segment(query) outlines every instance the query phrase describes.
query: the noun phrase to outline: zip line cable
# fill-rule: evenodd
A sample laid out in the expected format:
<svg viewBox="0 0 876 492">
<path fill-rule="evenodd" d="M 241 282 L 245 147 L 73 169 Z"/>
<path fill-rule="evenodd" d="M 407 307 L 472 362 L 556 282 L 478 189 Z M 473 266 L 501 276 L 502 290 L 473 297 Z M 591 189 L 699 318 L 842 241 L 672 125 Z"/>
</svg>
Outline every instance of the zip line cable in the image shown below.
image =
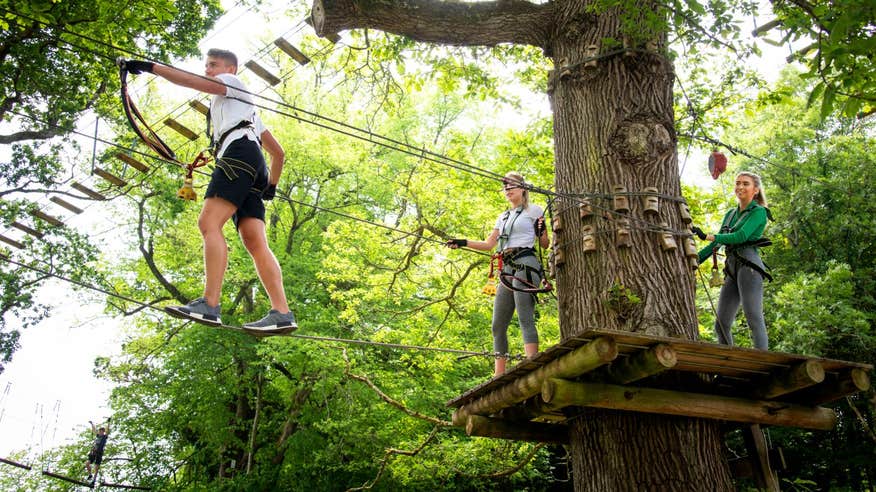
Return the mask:
<svg viewBox="0 0 876 492">
<path fill-rule="evenodd" d="M 506 354 L 497 354 L 487 351 L 480 352 L 467 350 L 438 347 L 433 347 L 383 342 L 377 342 L 368 340 L 350 339 L 309 335 L 303 335 L 292 333 L 282 336 L 322 342 L 333 342 L 358 345 L 365 345 L 406 350 L 430 351 L 457 354 L 463 356 L 506 357 Z M 23 263 L 13 259 L 0 253 L 0 260 L 39 273 L 53 277 L 68 283 L 138 305 L 144 308 L 152 309 L 166 314 L 162 308 L 151 303 L 147 303 L 119 293 L 110 291 L 104 288 Z M 235 331 L 247 333 L 243 328 L 237 326 L 224 324 L 220 327 Z"/>
</svg>

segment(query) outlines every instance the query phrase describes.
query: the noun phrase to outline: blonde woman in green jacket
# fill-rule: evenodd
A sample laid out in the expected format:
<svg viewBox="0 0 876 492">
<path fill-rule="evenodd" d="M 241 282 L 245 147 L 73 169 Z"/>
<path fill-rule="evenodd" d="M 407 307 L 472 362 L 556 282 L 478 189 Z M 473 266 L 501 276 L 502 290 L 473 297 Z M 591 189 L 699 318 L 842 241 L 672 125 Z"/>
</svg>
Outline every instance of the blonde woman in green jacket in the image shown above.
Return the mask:
<svg viewBox="0 0 876 492">
<path fill-rule="evenodd" d="M 721 245 L 726 248 L 725 278 L 720 292 L 716 315 L 715 330 L 719 343 L 733 345 L 731 329 L 741 305 L 752 334 L 753 347 L 767 351 L 768 341 L 763 312 L 763 278 L 771 279 L 759 254 L 758 247 L 769 244 L 762 235 L 769 216 L 769 212 L 760 176 L 749 172 L 740 172 L 736 178 L 734 191 L 739 204 L 725 214 L 720 231 L 716 234 L 704 234 L 699 237 L 711 242 L 699 252 L 699 263 L 705 262 Z"/>
</svg>

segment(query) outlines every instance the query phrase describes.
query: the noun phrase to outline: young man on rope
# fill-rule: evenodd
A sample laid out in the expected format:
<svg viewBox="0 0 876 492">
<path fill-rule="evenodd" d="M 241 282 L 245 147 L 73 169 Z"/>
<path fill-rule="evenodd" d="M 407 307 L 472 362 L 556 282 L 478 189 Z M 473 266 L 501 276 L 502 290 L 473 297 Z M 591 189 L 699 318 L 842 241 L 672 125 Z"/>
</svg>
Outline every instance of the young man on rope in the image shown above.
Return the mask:
<svg viewBox="0 0 876 492">
<path fill-rule="evenodd" d="M 108 433 L 109 419 L 106 427 L 100 427 L 97 431 L 93 422 L 89 421 L 92 433 L 95 435 L 95 439 L 86 461 L 86 467 L 88 474 L 86 481 L 90 482 L 96 480 L 102 460 L 106 443 L 108 438 Z M 92 474 L 92 465 L 94 465 L 94 469 Z"/>
<path fill-rule="evenodd" d="M 213 95 L 207 120 L 208 133 L 215 158 L 215 165 L 198 222 L 204 244 L 205 286 L 203 296 L 184 306 L 173 306 L 164 308 L 172 315 L 213 326 L 221 325 L 220 312 L 220 294 L 227 263 L 227 245 L 221 229 L 228 220 L 233 219 L 243 243 L 253 260 L 257 272 L 270 300 L 271 308 L 266 316 L 255 322 L 244 324 L 245 329 L 262 333 L 284 334 L 295 330 L 297 325 L 294 315 L 289 309 L 283 285 L 281 268 L 267 243 L 263 200 L 272 200 L 284 164 L 284 151 L 271 132 L 264 127 L 255 109 L 252 95 L 236 75 L 238 64 L 235 54 L 227 50 L 212 49 L 207 52 L 204 77 L 169 66 L 140 60 L 127 60 L 124 65 L 130 73 L 151 72 L 175 84 Z M 265 148 L 270 157 L 270 173 L 260 149 Z"/>
</svg>

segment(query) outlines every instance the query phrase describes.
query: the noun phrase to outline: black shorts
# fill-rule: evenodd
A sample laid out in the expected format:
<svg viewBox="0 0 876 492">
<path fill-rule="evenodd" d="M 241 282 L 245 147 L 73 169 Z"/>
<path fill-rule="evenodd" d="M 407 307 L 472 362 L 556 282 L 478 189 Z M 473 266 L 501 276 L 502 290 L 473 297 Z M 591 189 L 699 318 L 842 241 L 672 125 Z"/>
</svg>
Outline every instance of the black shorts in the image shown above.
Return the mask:
<svg viewBox="0 0 876 492">
<path fill-rule="evenodd" d="M 92 464 L 99 465 L 102 463 L 103 451 L 99 451 L 92 449 L 88 456 L 88 462 Z"/>
<path fill-rule="evenodd" d="M 239 227 L 239 222 L 242 218 L 253 217 L 265 222 L 265 208 L 260 194 L 268 185 L 268 171 L 259 143 L 242 137 L 230 143 L 223 155 L 217 160 L 204 198 L 219 197 L 232 203 L 237 209 L 232 218 L 236 227 Z"/>
</svg>

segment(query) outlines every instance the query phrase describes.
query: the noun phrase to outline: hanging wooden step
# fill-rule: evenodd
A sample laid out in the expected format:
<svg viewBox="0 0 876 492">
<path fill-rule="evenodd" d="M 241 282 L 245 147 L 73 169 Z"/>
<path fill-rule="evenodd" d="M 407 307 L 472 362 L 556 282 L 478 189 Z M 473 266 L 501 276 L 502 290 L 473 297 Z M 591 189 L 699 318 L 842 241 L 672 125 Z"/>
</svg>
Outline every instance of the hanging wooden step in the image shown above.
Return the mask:
<svg viewBox="0 0 876 492">
<path fill-rule="evenodd" d="M 122 187 L 126 186 L 127 182 L 121 178 L 107 171 L 97 167 L 93 168 L 93 174 L 97 175 L 110 183 L 117 186 Z"/>
<path fill-rule="evenodd" d="M 75 205 L 60 198 L 55 196 L 51 196 L 49 200 L 60 206 L 76 214 L 80 214 L 84 211 Z"/>
<path fill-rule="evenodd" d="M 188 103 L 190 107 L 191 107 L 203 115 L 207 115 L 210 108 L 199 100 L 190 100 Z"/>
<path fill-rule="evenodd" d="M 557 441 L 558 434 L 543 425 L 563 425 L 571 407 L 587 407 L 712 419 L 722 421 L 828 430 L 835 426 L 836 416 L 832 409 L 817 406 L 869 388 L 873 365 L 759 350 L 610 330 L 591 330 L 571 338 L 516 366 L 509 371 L 466 392 L 446 404 L 454 409 L 453 425 L 466 427 L 468 434 L 519 440 Z M 513 427 L 530 423 L 542 423 L 538 426 L 526 426 L 526 431 L 514 431 Z"/>
<path fill-rule="evenodd" d="M 168 118 L 164 120 L 164 124 L 168 126 L 190 140 L 194 141 L 198 139 L 198 134 L 193 131 L 172 118 Z"/>
<path fill-rule="evenodd" d="M 121 152 L 119 152 L 114 155 L 119 159 L 133 167 L 139 171 L 145 173 L 151 169 L 147 165 L 135 159 L 129 155 Z"/>
<path fill-rule="evenodd" d="M 271 73 L 266 69 L 256 62 L 252 60 L 250 60 L 245 63 L 245 66 L 251 70 L 257 75 L 266 81 L 269 85 L 273 86 L 279 84 L 281 81 L 281 79 Z"/>
<path fill-rule="evenodd" d="M 310 59 L 302 52 L 282 37 L 278 37 L 274 42 L 275 45 L 292 58 L 302 66 L 310 62 Z"/>
<path fill-rule="evenodd" d="M 28 226 L 17 221 L 13 221 L 11 225 L 16 228 L 39 239 L 43 239 L 44 235 L 43 233 Z"/>
<path fill-rule="evenodd" d="M 59 219 L 43 212 L 39 210 L 32 210 L 30 213 L 31 215 L 40 219 L 54 226 L 64 226 L 63 222 Z"/>
<path fill-rule="evenodd" d="M 71 187 L 91 198 L 95 200 L 106 200 L 106 197 L 102 194 L 87 187 L 77 182 L 73 182 Z"/>
<path fill-rule="evenodd" d="M 10 238 L 4 235 L 0 235 L 0 242 L 2 242 L 10 245 L 18 249 L 24 249 L 24 244 L 20 242 Z"/>
</svg>

